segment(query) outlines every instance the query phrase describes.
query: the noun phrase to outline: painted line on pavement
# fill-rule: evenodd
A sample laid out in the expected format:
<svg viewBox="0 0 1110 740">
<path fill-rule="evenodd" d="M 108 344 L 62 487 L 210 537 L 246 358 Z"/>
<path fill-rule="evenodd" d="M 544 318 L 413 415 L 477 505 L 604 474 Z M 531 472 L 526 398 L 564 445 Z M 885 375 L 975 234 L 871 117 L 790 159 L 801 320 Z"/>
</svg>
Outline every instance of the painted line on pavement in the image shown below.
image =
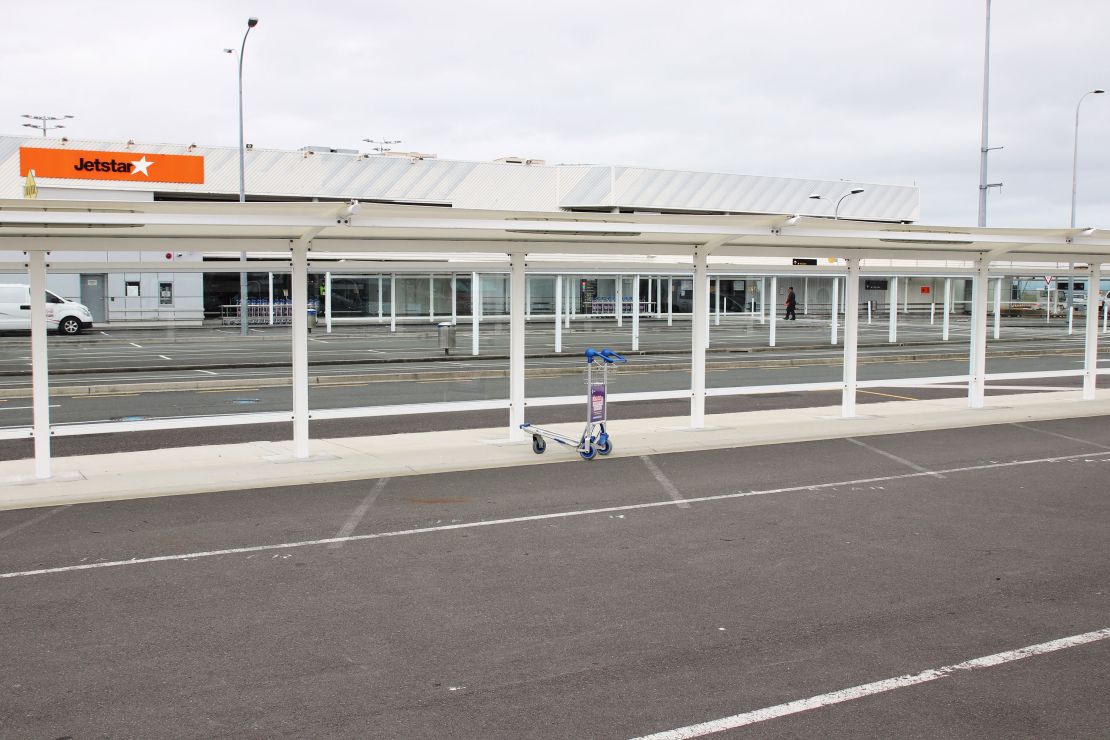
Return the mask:
<svg viewBox="0 0 1110 740">
<path fill-rule="evenodd" d="M 337 541 L 329 545 L 329 549 L 339 549 L 346 543 L 346 538 L 350 536 L 369 510 L 390 478 L 381 478 L 376 483 L 371 491 L 355 509 L 347 520 L 336 534 Z"/>
<path fill-rule="evenodd" d="M 35 408 L 32 406 L 22 406 L 18 407 L 7 407 L 0 409 L 0 411 L 23 410 L 29 410 Z M 60 404 L 51 404 L 47 407 L 52 408 L 56 408 L 60 407 Z"/>
<path fill-rule="evenodd" d="M 46 511 L 33 518 L 21 523 L 0 531 L 0 540 L 14 533 L 44 520 L 55 514 L 68 508 L 71 505 L 64 505 Z"/>
<path fill-rule="evenodd" d="M 1016 661 L 1097 642 L 1110 638 L 1110 628 L 1097 630 L 994 654 L 912 674 L 881 680 L 786 703 L 640 737 L 634 740 L 680 740 L 700 737 L 803 712 L 892 691 L 941 679 L 958 672 L 990 668 Z"/>
<path fill-rule="evenodd" d="M 162 359 L 166 360 L 170 360 L 173 359 L 164 355 L 157 355 Z"/>
<path fill-rule="evenodd" d="M 1105 450 L 1110 450 L 1110 446 L 1103 445 L 1092 441 L 1037 428 L 1027 424 L 1019 423 L 1011 423 L 1011 426 L 1017 427 L 1050 436 L 1062 439 L 1092 446 Z"/>
<path fill-rule="evenodd" d="M 943 479 L 945 476 L 939 473 L 929 470 L 906 459 L 875 447 L 865 443 L 855 438 L 847 437 L 847 441 L 865 449 L 899 463 L 916 471 Z"/>
<path fill-rule="evenodd" d="M 921 400 L 922 399 L 905 396 L 873 391 L 862 389 L 857 389 L 857 393 L 862 393 L 892 398 L 900 400 L 915 401 Z"/>
<path fill-rule="evenodd" d="M 656 480 L 659 482 L 663 489 L 676 503 L 679 508 L 690 508 L 690 504 L 683 498 L 673 483 L 658 467 L 651 459 L 649 455 L 641 455 L 640 458 Z"/>
<path fill-rule="evenodd" d="M 0 573 L 0 579 L 50 574 L 151 563 L 190 560 L 227 555 L 260 552 L 326 545 L 341 541 L 350 542 L 453 531 L 493 526 L 660 508 L 677 505 L 677 501 L 655 501 L 644 503 L 471 522 L 348 536 L 286 543 L 239 547 L 208 551 L 99 562 L 22 571 Z M 984 464 L 926 472 L 918 472 L 845 481 L 793 486 L 755 491 L 744 491 L 683 499 L 689 504 L 713 502 L 784 493 L 799 493 L 911 479 L 940 474 L 953 474 L 1084 459 L 1098 459 L 1102 462 L 1110 462 L 1110 451 Z"/>
<path fill-rule="evenodd" d="M 133 342 L 130 342 L 128 343 L 137 348 L 142 348 L 142 346 L 138 344 Z"/>
</svg>

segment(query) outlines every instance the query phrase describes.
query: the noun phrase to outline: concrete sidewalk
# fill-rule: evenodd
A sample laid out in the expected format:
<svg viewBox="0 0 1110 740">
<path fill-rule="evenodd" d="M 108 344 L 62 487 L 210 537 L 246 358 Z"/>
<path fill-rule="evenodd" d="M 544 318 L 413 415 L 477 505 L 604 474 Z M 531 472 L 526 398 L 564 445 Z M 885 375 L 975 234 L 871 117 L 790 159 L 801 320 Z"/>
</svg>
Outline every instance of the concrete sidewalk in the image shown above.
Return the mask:
<svg viewBox="0 0 1110 740">
<path fill-rule="evenodd" d="M 495 428 L 317 440 L 312 440 L 310 459 L 292 458 L 292 442 L 263 442 L 57 458 L 52 461 L 54 478 L 35 480 L 33 460 L 0 461 L 0 510 L 205 492 L 259 488 L 576 461 L 575 465 L 604 465 L 606 457 L 583 462 L 571 448 L 550 443 L 546 454 L 534 455 L 529 439 L 510 443 L 505 427 Z M 1082 401 L 1079 390 L 988 396 L 988 408 L 971 410 L 964 398 L 876 403 L 859 407 L 860 417 L 842 420 L 839 406 L 708 415 L 706 429 L 690 430 L 688 416 L 618 421 L 609 425 L 616 457 L 738 447 L 1066 418 L 1110 415 L 1110 390 L 1099 391 L 1095 401 Z M 549 427 L 578 438 L 583 423 L 577 422 Z"/>
</svg>

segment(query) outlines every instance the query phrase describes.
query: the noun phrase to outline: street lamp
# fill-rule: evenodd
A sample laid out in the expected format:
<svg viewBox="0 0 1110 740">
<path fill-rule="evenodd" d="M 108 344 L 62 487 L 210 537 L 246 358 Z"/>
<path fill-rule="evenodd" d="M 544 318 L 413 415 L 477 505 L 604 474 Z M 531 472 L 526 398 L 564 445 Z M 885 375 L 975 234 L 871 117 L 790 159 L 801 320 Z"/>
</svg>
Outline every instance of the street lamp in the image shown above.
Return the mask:
<svg viewBox="0 0 1110 740">
<path fill-rule="evenodd" d="M 1079 116 L 1081 104 L 1091 94 L 1102 94 L 1106 91 L 1100 89 L 1096 89 L 1087 92 L 1082 95 L 1077 103 L 1076 107 L 1073 152 L 1073 168 L 1070 215 L 1070 227 L 1074 229 L 1076 224 L 1077 165 L 1078 155 Z M 1074 302 L 1074 281 L 1069 274 L 1068 286 L 1066 297 L 1066 305 L 1069 316 Z"/>
<path fill-rule="evenodd" d="M 25 123 L 21 126 L 37 129 L 41 129 L 43 137 L 47 137 L 47 131 L 51 129 L 58 129 L 65 128 L 63 124 L 48 125 L 49 122 L 65 120 L 75 118 L 71 115 L 64 115 L 59 117 L 43 115 L 38 115 L 22 114 L 23 118 L 39 121 L 39 123 Z"/>
<path fill-rule="evenodd" d="M 240 186 L 239 193 L 239 203 L 245 203 L 245 154 L 244 131 L 243 102 L 243 59 L 247 37 L 252 29 L 258 24 L 258 18 L 250 17 L 247 22 L 247 29 L 243 37 L 238 59 L 238 90 Z M 247 273 L 244 269 L 240 274 L 240 314 L 241 332 L 244 336 L 248 334 L 247 285 Z M 239 260 L 246 265 L 246 251 L 241 251 Z M 234 53 L 234 49 L 223 49 L 227 53 Z"/>
<path fill-rule="evenodd" d="M 844 199 L 864 192 L 864 188 L 853 188 L 847 193 L 840 197 L 837 201 L 834 210 L 834 220 L 838 220 L 839 216 L 838 215 L 840 206 Z M 809 196 L 809 199 L 820 200 L 830 200 L 832 199 L 820 194 L 814 193 Z"/>
<path fill-rule="evenodd" d="M 1071 209 L 1070 224 L 1071 228 L 1075 228 L 1076 222 L 1076 195 L 1078 146 L 1079 120 L 1080 107 L 1084 99 L 1088 96 L 1094 94 L 1103 94 L 1105 91 L 1101 89 L 1096 89 L 1087 92 L 1080 97 L 1076 107 L 1074 136 L 1073 157 L 1073 170 L 1071 200 Z"/>
</svg>

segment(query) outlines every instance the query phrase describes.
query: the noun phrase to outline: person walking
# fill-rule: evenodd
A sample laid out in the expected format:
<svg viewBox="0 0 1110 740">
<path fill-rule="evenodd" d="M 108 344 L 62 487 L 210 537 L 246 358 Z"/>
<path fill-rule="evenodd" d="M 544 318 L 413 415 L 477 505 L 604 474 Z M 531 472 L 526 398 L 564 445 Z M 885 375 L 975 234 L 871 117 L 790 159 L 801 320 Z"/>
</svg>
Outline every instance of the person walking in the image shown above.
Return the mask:
<svg viewBox="0 0 1110 740">
<path fill-rule="evenodd" d="M 785 303 L 786 310 L 784 320 L 796 320 L 796 297 L 792 285 L 788 290 Z"/>
</svg>

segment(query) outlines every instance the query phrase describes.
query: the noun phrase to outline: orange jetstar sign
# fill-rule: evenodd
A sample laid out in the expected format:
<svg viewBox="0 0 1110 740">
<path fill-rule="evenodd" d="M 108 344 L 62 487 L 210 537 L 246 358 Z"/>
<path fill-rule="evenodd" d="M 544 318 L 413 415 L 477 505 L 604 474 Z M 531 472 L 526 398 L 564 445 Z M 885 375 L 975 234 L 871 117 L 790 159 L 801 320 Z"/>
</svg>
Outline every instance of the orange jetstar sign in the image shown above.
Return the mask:
<svg viewBox="0 0 1110 740">
<path fill-rule="evenodd" d="M 204 158 L 200 156 L 76 150 L 22 147 L 20 151 L 20 175 L 25 176 L 29 170 L 34 170 L 37 178 L 91 179 L 139 182 L 204 183 Z"/>
</svg>

